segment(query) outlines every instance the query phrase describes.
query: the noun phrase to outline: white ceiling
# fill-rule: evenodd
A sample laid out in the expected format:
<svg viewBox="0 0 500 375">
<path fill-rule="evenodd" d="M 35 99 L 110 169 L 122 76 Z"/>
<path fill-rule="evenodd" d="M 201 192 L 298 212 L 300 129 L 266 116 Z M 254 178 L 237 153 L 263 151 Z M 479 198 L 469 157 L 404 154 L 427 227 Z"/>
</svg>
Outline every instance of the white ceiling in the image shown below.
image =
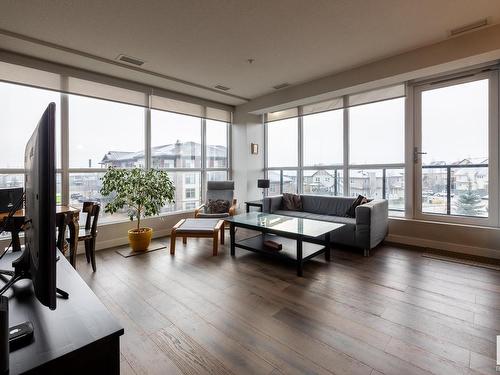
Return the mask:
<svg viewBox="0 0 500 375">
<path fill-rule="evenodd" d="M 49 1 L 12 0 L 0 2 L 0 28 L 109 59 L 114 59 L 121 53 L 145 60 L 144 69 L 210 88 L 218 84 L 230 87 L 230 93 L 243 98 L 252 99 L 274 91 L 272 86 L 286 82 L 293 84 L 301 83 L 446 39 L 449 30 L 487 17 L 490 24 L 500 23 L 500 1 L 496 0 L 189 0 L 53 0 Z M 0 37 L 0 48 L 11 50 L 104 73 L 128 78 L 229 104 L 242 104 L 244 100 L 186 84 L 126 70 L 122 68 L 30 43 L 4 35 Z M 248 64 L 247 58 L 255 59 L 254 64 Z"/>
</svg>

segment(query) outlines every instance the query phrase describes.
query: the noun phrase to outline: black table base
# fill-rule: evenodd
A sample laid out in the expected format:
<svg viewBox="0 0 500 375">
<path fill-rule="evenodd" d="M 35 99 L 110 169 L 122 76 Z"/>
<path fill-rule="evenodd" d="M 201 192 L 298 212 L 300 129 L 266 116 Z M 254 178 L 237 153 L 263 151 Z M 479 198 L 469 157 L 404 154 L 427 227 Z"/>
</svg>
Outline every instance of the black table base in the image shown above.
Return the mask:
<svg viewBox="0 0 500 375">
<path fill-rule="evenodd" d="M 230 254 L 235 257 L 235 249 L 238 248 L 275 257 L 282 260 L 295 263 L 297 268 L 297 276 L 303 276 L 303 266 L 305 262 L 319 255 L 324 254 L 326 261 L 330 261 L 331 256 L 330 233 L 326 233 L 322 238 L 315 238 L 296 234 L 286 233 L 273 233 L 273 231 L 266 228 L 257 228 L 253 226 L 238 223 L 230 222 Z M 241 240 L 236 241 L 235 236 L 235 227 L 240 227 L 263 232 L 261 234 Z M 271 240 L 282 244 L 283 248 L 279 251 L 267 250 L 264 245 L 264 240 Z"/>
</svg>

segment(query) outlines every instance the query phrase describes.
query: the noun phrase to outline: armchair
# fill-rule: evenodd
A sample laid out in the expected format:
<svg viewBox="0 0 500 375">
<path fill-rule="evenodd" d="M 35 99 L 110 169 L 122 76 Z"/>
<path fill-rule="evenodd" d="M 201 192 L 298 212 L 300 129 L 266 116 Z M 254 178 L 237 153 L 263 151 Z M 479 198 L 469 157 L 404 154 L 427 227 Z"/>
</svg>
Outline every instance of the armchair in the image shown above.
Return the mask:
<svg viewBox="0 0 500 375">
<path fill-rule="evenodd" d="M 208 181 L 207 186 L 206 203 L 201 205 L 195 209 L 195 218 L 224 218 L 229 216 L 233 216 L 236 212 L 236 207 L 237 201 L 234 197 L 234 181 Z M 209 200 L 225 200 L 230 202 L 230 206 L 228 212 L 220 213 L 209 213 L 207 205 Z"/>
</svg>

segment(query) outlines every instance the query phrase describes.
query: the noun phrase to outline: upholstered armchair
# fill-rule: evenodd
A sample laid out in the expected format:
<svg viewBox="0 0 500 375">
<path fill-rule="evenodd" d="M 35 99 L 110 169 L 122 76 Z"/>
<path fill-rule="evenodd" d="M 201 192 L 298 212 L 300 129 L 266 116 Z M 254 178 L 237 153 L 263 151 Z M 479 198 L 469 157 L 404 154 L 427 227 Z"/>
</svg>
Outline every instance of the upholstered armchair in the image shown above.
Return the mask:
<svg viewBox="0 0 500 375">
<path fill-rule="evenodd" d="M 195 210 L 195 218 L 222 218 L 235 215 L 237 201 L 234 197 L 234 181 L 207 181 L 207 187 L 206 202 L 197 208 Z M 216 201 L 218 200 L 226 201 L 230 203 L 225 212 L 212 213 L 209 206 L 210 201 Z"/>
</svg>

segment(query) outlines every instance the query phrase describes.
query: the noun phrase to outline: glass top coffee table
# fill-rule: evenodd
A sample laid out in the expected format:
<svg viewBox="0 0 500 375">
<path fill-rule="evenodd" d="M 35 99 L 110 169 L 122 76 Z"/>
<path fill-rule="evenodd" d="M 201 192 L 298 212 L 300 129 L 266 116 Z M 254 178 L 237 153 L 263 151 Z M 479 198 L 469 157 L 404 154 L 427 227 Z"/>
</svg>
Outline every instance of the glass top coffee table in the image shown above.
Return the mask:
<svg viewBox="0 0 500 375">
<path fill-rule="evenodd" d="M 343 228 L 344 224 L 273 214 L 253 212 L 228 217 L 224 219 L 230 224 L 231 250 L 231 255 L 234 256 L 236 247 L 250 251 L 272 255 L 296 263 L 298 277 L 302 275 L 304 262 L 324 253 L 326 261 L 330 261 L 330 232 Z M 238 241 L 235 240 L 235 230 L 236 226 L 261 232 L 261 234 Z M 270 240 L 282 245 L 282 249 L 278 251 L 267 248 L 263 243 Z"/>
</svg>

